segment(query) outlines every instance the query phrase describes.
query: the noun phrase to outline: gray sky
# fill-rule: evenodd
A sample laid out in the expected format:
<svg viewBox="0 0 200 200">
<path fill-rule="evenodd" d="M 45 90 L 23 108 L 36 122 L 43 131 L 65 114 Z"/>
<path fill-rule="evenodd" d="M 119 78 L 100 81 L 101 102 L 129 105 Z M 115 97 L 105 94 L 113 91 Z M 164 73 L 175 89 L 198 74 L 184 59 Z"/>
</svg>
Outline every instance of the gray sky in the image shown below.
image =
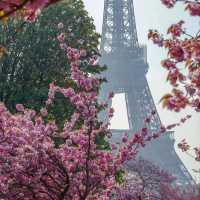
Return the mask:
<svg viewBox="0 0 200 200">
<path fill-rule="evenodd" d="M 192 119 L 185 124 L 178 128 L 176 128 L 175 134 L 175 138 L 178 143 L 182 138 L 186 138 L 189 144 L 193 146 L 200 146 L 200 115 L 189 109 L 186 111 L 179 113 L 175 113 L 162 109 L 161 105 L 158 103 L 161 97 L 170 90 L 170 86 L 166 81 L 166 71 L 160 67 L 160 60 L 166 57 L 166 52 L 162 49 L 157 47 L 147 40 L 147 34 L 149 29 L 158 29 L 161 33 L 166 33 L 166 29 L 173 23 L 179 22 L 182 18 L 186 22 L 186 26 L 191 34 L 196 32 L 200 26 L 200 20 L 197 18 L 191 18 L 184 10 L 182 4 L 178 4 L 174 9 L 166 9 L 162 4 L 161 6 L 160 0 L 134 0 L 134 6 L 139 42 L 147 45 L 147 56 L 150 68 L 147 77 L 152 94 L 158 111 L 160 115 L 161 119 L 164 124 L 168 124 L 178 122 L 180 118 L 184 116 L 189 113 L 193 115 Z M 115 109 L 115 115 L 112 121 L 112 128 L 128 128 L 128 123 L 126 115 L 126 109 L 124 101 L 124 94 L 120 95 L 116 95 L 113 101 L 113 105 Z M 102 24 L 103 16 L 103 6 L 104 0 L 83 0 L 88 11 L 90 16 L 92 16 L 98 32 L 101 33 Z M 176 151 L 182 160 L 194 177 L 195 175 L 192 171 L 192 169 L 200 169 L 200 163 L 195 161 L 187 155 L 175 147 Z"/>
</svg>

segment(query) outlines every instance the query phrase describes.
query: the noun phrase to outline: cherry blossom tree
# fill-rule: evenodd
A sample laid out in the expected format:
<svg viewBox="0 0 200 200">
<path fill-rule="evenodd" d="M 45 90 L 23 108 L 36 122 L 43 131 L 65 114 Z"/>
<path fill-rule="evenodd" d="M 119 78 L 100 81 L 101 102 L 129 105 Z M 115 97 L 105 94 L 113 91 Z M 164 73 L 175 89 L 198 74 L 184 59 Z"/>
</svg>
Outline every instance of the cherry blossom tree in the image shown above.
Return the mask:
<svg viewBox="0 0 200 200">
<path fill-rule="evenodd" d="M 122 187 L 117 190 L 117 199 L 120 200 L 150 200 L 161 199 L 162 193 L 163 195 L 163 190 L 162 188 L 166 186 L 171 186 L 175 178 L 173 177 L 169 174 L 153 164 L 149 161 L 140 159 L 138 160 L 131 161 L 126 164 L 126 170 L 127 174 L 126 179 Z"/>
<path fill-rule="evenodd" d="M 198 200 L 200 197 L 200 185 L 186 185 L 178 186 L 175 181 L 175 177 L 164 171 L 159 168 L 152 163 L 148 161 L 139 159 L 141 160 L 137 160 L 131 161 L 126 164 L 126 171 L 127 175 L 126 176 L 125 181 L 121 187 L 117 188 L 116 193 L 116 199 L 119 200 Z"/>
<path fill-rule="evenodd" d="M 148 38 L 152 40 L 154 44 L 157 44 L 158 46 L 167 50 L 168 54 L 167 58 L 162 61 L 161 64 L 168 72 L 167 79 L 171 85 L 172 89 L 171 93 L 164 95 L 161 100 L 163 104 L 163 106 L 170 110 L 178 112 L 184 109 L 188 106 L 192 108 L 198 113 L 200 110 L 200 31 L 193 35 L 188 34 L 186 29 L 184 27 L 184 21 L 181 20 L 177 23 L 173 24 L 168 28 L 167 33 L 171 37 L 166 38 L 156 30 L 149 30 Z M 184 4 L 185 4 L 185 10 L 193 17 L 200 17 L 200 0 L 160 0 L 164 5 L 169 8 L 173 8 L 178 2 Z M 197 161 L 200 161 L 200 147 L 191 148 L 184 138 L 178 145 L 178 147 L 192 157 Z M 181 199 L 178 196 L 177 199 Z"/>
<path fill-rule="evenodd" d="M 161 200 L 199 200 L 200 198 L 200 186 L 198 185 L 190 185 L 184 188 L 178 187 L 172 187 L 169 185 L 165 185 L 165 187 L 162 187 L 161 198 Z"/>
<path fill-rule="evenodd" d="M 125 134 L 122 140 L 123 145 L 109 144 L 108 139 L 111 135 L 109 128 L 109 121 L 105 122 L 99 121 L 98 116 L 99 111 L 107 108 L 108 102 L 98 102 L 98 93 L 102 79 L 97 78 L 94 74 L 89 74 L 84 71 L 84 66 L 88 63 L 94 67 L 98 59 L 96 55 L 88 56 L 85 49 L 78 50 L 70 47 L 65 43 L 65 37 L 64 33 L 60 33 L 57 38 L 70 63 L 71 71 L 71 75 L 69 79 L 71 86 L 67 88 L 55 84 L 54 82 L 50 84 L 48 96 L 45 107 L 41 108 L 40 113 L 37 113 L 33 110 L 27 109 L 21 104 L 16 104 L 17 113 L 13 114 L 9 112 L 3 103 L 0 104 L 0 187 L 0 198 L 4 200 L 30 200 L 34 199 L 41 200 L 94 200 L 92 199 L 104 200 L 109 199 L 113 190 L 123 179 L 123 170 L 122 165 L 129 160 L 135 158 L 139 147 L 144 147 L 145 143 L 160 135 L 165 132 L 164 126 L 160 129 L 155 137 L 148 132 L 147 126 L 155 112 L 152 112 L 149 118 L 144 122 L 144 127 L 130 138 Z M 48 118 L 48 109 L 54 104 L 57 92 L 62 95 L 69 101 L 74 111 L 70 119 L 66 120 L 62 130 L 58 129 L 56 122 Z M 113 108 L 107 110 L 109 118 L 113 116 Z M 59 24 L 61 30 L 64 24 Z M 112 92 L 107 97 L 112 98 Z"/>
<path fill-rule="evenodd" d="M 25 22 L 17 16 L 14 18 L 10 18 L 5 25 L 0 26 L 0 44 L 6 48 L 6 54 L 0 58 L 0 101 L 4 102 L 4 103 L 10 112 L 16 112 L 15 105 L 19 103 L 23 104 L 25 107 L 39 111 L 45 104 L 46 97 L 48 93 L 48 87 L 51 82 L 55 81 L 55 83 L 61 86 L 71 85 L 65 78 L 70 72 L 70 67 L 64 51 L 60 48 L 56 39 L 55 39 L 60 29 L 56 26 L 63 24 L 62 32 L 67 36 L 65 40 L 69 46 L 79 49 L 85 48 L 88 55 L 98 52 L 99 39 L 100 35 L 96 33 L 94 24 L 85 9 L 82 0 L 74 0 L 69 2 L 61 2 L 51 5 L 44 9 L 35 22 L 29 23 Z M 68 102 L 61 95 L 57 94 L 56 103 L 49 109 L 49 115 L 63 125 L 63 121 L 71 115 L 71 111 L 67 105 Z M 88 65 L 83 69 L 89 73 L 100 71 L 104 68 L 99 68 L 98 65 L 92 66 Z"/>
</svg>

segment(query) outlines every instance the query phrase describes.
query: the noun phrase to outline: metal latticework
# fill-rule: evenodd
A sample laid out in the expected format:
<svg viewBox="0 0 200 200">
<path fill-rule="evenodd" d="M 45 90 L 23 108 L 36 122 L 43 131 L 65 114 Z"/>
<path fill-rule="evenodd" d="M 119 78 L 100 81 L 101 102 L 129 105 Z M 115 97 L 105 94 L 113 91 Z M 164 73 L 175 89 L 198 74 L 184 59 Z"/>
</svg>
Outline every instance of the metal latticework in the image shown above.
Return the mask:
<svg viewBox="0 0 200 200">
<path fill-rule="evenodd" d="M 108 68 L 104 75 L 109 82 L 103 85 L 101 97 L 103 98 L 108 95 L 108 91 L 112 91 L 115 93 L 125 93 L 129 124 L 130 131 L 128 130 L 130 134 L 142 128 L 144 124 L 144 120 L 148 117 L 153 110 L 157 112 L 149 125 L 149 129 L 153 133 L 157 132 L 161 126 L 161 122 L 152 98 L 150 90 L 147 82 L 146 75 L 148 68 L 148 64 L 146 60 L 146 47 L 139 45 L 137 35 L 136 27 L 133 4 L 132 0 L 104 0 L 104 14 L 101 45 L 101 53 L 102 55 L 101 64 L 106 64 Z M 186 182 L 193 182 L 190 175 L 178 157 L 174 149 L 174 139 L 168 134 L 164 136 L 152 143 L 146 146 L 141 152 L 141 156 L 144 158 L 154 162 L 165 169 L 176 175 L 179 181 L 183 183 Z M 118 140 L 121 136 L 121 130 L 113 130 L 113 140 Z"/>
<path fill-rule="evenodd" d="M 106 0 L 104 6 L 104 19 L 102 31 L 103 32 L 101 44 L 101 49 L 106 52 L 113 52 L 118 49 L 121 48 L 127 47 L 131 48 L 139 46 L 138 45 L 138 41 L 137 37 L 136 26 L 134 18 L 134 15 L 133 2 L 128 0 L 120 1 L 122 0 Z"/>
</svg>

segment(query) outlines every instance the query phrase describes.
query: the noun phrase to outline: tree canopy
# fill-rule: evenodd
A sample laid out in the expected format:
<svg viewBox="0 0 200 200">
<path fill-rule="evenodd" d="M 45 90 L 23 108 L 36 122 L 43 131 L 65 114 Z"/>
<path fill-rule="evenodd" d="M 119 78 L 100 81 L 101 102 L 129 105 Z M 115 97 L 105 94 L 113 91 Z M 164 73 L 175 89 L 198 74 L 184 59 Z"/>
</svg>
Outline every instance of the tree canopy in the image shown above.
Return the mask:
<svg viewBox="0 0 200 200">
<path fill-rule="evenodd" d="M 63 22 L 63 30 L 65 34 L 65 39 L 68 45 L 80 49 L 84 47 L 90 55 L 97 51 L 99 36 L 95 31 L 95 27 L 92 20 L 88 15 L 87 11 L 85 11 L 83 3 L 81 0 L 77 0 L 73 1 L 66 1 L 55 4 L 43 10 L 43 11 L 34 23 L 23 22 L 23 19 L 16 18 L 14 19 L 10 18 L 6 25 L 0 27 L 1 31 L 0 42 L 6 49 L 6 53 L 0 61 L 0 101 L 3 101 L 11 111 L 15 111 L 15 107 L 16 103 L 21 103 L 29 108 L 33 108 L 37 110 L 45 103 L 49 85 L 52 81 L 62 86 L 68 84 L 65 80 L 65 77 L 69 75 L 65 72 L 69 72 L 69 63 L 64 52 L 60 49 L 59 44 L 56 38 L 58 34 L 58 24 Z M 63 106 L 62 97 L 58 98 L 61 103 L 51 110 L 54 115 L 59 118 L 67 117 L 66 106 Z M 88 72 L 92 72 L 94 68 L 87 68 Z M 98 70 L 98 66 L 94 70 Z M 69 112 L 71 108 L 67 108 Z"/>
</svg>

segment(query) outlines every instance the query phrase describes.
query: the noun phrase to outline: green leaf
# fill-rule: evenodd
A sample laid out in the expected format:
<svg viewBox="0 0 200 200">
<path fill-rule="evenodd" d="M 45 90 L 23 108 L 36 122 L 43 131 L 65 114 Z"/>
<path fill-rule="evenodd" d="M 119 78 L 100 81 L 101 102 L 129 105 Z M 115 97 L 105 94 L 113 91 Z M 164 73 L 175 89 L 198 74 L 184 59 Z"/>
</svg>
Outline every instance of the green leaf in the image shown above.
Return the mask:
<svg viewBox="0 0 200 200">
<path fill-rule="evenodd" d="M 117 183 L 122 184 L 125 180 L 125 171 L 121 169 L 122 170 L 118 170 L 115 174 L 115 179 Z"/>
</svg>

